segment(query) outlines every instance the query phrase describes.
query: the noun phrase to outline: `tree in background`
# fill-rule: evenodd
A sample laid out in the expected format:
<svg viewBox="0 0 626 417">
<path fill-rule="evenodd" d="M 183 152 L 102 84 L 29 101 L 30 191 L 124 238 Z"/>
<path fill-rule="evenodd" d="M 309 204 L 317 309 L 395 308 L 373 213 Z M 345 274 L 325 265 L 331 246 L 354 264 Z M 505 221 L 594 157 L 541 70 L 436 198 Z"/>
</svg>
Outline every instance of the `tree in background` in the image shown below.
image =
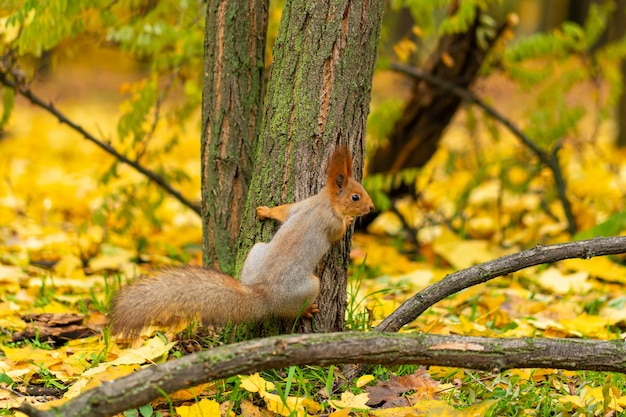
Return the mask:
<svg viewBox="0 0 626 417">
<path fill-rule="evenodd" d="M 434 7 L 418 1 L 394 2 L 394 5 L 410 10 L 416 24 L 393 44 L 399 59 L 410 65 L 400 66 L 392 62 L 391 68 L 409 75 L 413 84 L 412 93 L 407 105 L 393 97 L 381 103 L 377 102 L 370 118 L 371 150 L 369 157 L 372 170 L 383 174 L 368 176 L 366 185 L 378 200 L 378 207 L 399 213 L 395 202 L 409 191 L 419 206 L 423 186 L 429 182 L 422 169 L 437 149 L 439 141 L 462 100 L 466 104 L 463 116 L 468 130 L 475 140 L 476 162 L 454 152 L 450 156 L 450 167 L 460 163 L 471 163 L 478 174 L 459 197 L 455 208 L 444 215 L 437 209 L 430 209 L 425 217 L 436 218 L 463 236 L 471 216 L 464 208 L 471 190 L 483 182 L 491 180 L 502 182 L 504 191 L 516 193 L 525 188 L 545 170 L 551 177 L 553 183 L 541 190 L 543 204 L 542 211 L 563 224 L 570 237 L 584 230 L 587 235 L 593 235 L 584 213 L 589 214 L 589 197 L 570 190 L 564 170 L 563 153 L 573 152 L 585 144 L 597 141 L 600 123 L 612 116 L 622 92 L 622 75 L 618 65 L 626 51 L 626 43 L 623 37 L 603 43 L 612 16 L 623 14 L 623 8 L 610 1 L 591 2 L 581 22 L 557 21 L 558 11 L 563 17 L 569 11 L 567 2 L 558 2 L 563 7 L 548 8 L 548 2 L 504 2 L 501 8 L 492 3 L 446 2 L 448 16 L 428 14 Z M 500 76 L 525 95 L 523 115 L 508 116 L 499 111 L 497 92 L 481 99 L 467 89 L 476 79 L 491 75 Z M 500 167 L 501 178 L 493 178 L 484 162 L 483 148 L 501 141 L 503 131 L 510 131 L 521 145 L 517 157 L 513 157 L 507 168 Z M 527 183 L 518 188 L 507 186 L 506 172 L 516 165 L 529 174 Z M 611 234 L 621 231 L 624 206 L 617 204 L 617 215 L 609 219 Z M 551 27 L 515 38 L 512 29 L 517 23 L 520 33 L 537 22 Z M 432 223 L 429 219 L 414 225 L 402 218 L 410 240 L 421 227 Z M 509 20 L 512 28 L 502 31 L 492 17 Z M 460 36 L 446 48 L 444 41 L 469 30 L 470 36 Z M 586 116 L 593 120 L 592 130 L 586 130 Z M 589 87 L 589 97 L 583 97 L 579 89 Z M 498 44 L 491 41 L 498 33 L 504 42 Z M 483 64 L 475 67 L 476 72 L 466 70 L 484 59 Z M 601 224 L 606 218 L 594 215 Z M 515 12 L 518 6 L 521 15 L 505 13 Z M 493 48 L 490 54 L 483 53 L 486 48 Z M 528 13 L 529 5 L 537 14 Z M 474 105 L 483 109 L 475 112 Z M 421 67 L 418 72 L 410 66 Z"/>
</svg>

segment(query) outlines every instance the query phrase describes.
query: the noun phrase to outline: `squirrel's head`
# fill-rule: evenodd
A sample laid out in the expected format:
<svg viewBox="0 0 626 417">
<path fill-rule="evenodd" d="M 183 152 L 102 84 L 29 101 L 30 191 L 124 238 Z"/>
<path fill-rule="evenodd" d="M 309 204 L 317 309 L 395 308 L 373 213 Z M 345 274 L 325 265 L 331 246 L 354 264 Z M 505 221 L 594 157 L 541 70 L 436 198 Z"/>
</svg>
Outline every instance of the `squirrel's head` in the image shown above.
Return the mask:
<svg viewBox="0 0 626 417">
<path fill-rule="evenodd" d="M 336 148 L 331 157 L 327 173 L 327 185 L 330 195 L 332 207 L 343 216 L 360 216 L 366 214 L 374 209 L 374 205 L 370 197 L 361 184 L 352 178 L 352 160 L 350 152 L 347 146 L 343 145 Z"/>
</svg>

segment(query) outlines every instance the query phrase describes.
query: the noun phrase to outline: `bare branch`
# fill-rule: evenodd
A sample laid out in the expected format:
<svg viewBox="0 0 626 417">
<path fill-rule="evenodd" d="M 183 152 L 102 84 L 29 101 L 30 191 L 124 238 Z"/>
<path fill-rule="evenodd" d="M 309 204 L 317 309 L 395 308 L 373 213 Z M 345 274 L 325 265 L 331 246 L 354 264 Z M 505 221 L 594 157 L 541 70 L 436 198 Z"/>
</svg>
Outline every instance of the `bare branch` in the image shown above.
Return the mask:
<svg viewBox="0 0 626 417">
<path fill-rule="evenodd" d="M 200 213 L 200 207 L 183 196 L 179 191 L 175 189 L 160 175 L 138 163 L 126 157 L 109 144 L 97 138 L 82 127 L 67 117 L 51 103 L 47 103 L 40 97 L 31 91 L 20 79 L 19 75 L 3 67 L 0 71 L 0 83 L 14 90 L 35 105 L 45 110 L 57 118 L 59 122 L 68 126 L 75 131 L 81 134 L 83 137 L 114 157 L 121 162 L 127 164 L 162 188 L 166 192 L 184 205 L 190 208 L 199 215 Z"/>
<path fill-rule="evenodd" d="M 382 332 L 393 332 L 397 331 L 406 324 L 414 320 L 427 309 L 439 301 L 466 288 L 486 282 L 492 279 L 512 273 L 531 266 L 555 262 L 565 259 L 577 258 L 588 259 L 592 257 L 622 253 L 626 253 L 626 235 L 617 237 L 599 238 L 546 246 L 537 246 L 532 249 L 495 259 L 451 274 L 424 289 L 406 301 L 395 311 L 378 325 L 374 330 Z"/>
<path fill-rule="evenodd" d="M 566 182 L 561 170 L 557 155 L 558 147 L 552 155 L 544 151 L 538 146 L 515 125 L 512 121 L 490 106 L 467 89 L 456 85 L 431 74 L 427 72 L 407 65 L 396 63 L 391 63 L 391 69 L 402 73 L 436 86 L 457 96 L 469 103 L 476 105 L 482 109 L 490 116 L 502 124 L 530 150 L 545 165 L 550 169 L 554 177 L 555 185 L 567 219 L 568 227 L 568 232 L 572 235 L 576 234 L 577 228 L 571 205 L 566 192 Z"/>
</svg>

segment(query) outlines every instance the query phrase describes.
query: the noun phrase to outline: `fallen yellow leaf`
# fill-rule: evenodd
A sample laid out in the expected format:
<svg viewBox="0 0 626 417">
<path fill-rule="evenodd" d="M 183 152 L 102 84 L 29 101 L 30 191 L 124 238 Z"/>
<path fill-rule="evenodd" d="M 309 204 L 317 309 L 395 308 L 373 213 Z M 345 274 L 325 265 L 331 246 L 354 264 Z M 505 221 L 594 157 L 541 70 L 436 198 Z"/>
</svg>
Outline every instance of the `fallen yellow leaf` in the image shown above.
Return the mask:
<svg viewBox="0 0 626 417">
<path fill-rule="evenodd" d="M 356 386 L 360 388 L 368 384 L 376 378 L 373 375 L 369 374 L 366 375 L 363 375 L 357 379 L 356 384 Z"/>
<path fill-rule="evenodd" d="M 267 381 L 260 376 L 258 372 L 254 374 L 249 376 L 242 379 L 240 384 L 241 388 L 253 393 L 260 393 L 262 396 L 267 390 L 272 391 L 274 388 L 274 383 Z"/>
<path fill-rule="evenodd" d="M 356 395 L 348 391 L 341 394 L 341 400 L 328 400 L 330 406 L 336 409 L 348 408 L 364 410 L 371 408 L 365 404 L 369 401 L 369 393 L 363 393 Z"/>
<path fill-rule="evenodd" d="M 109 364 L 116 365 L 141 364 L 147 362 L 153 362 L 161 358 L 164 358 L 175 343 L 165 343 L 157 336 L 147 340 L 143 347 L 128 349 L 121 351 L 117 359 L 116 359 Z"/>
<path fill-rule="evenodd" d="M 184 406 L 176 407 L 176 413 L 182 417 L 220 417 L 219 404 L 213 400 L 203 399 L 196 403 L 189 406 Z"/>
</svg>

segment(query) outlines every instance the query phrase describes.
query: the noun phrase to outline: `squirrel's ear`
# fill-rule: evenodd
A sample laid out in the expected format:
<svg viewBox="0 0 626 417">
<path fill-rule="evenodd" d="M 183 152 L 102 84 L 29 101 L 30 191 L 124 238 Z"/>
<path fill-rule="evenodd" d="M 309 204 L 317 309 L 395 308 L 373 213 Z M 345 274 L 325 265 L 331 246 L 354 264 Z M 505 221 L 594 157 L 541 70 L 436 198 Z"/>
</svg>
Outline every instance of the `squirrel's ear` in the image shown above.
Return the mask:
<svg viewBox="0 0 626 417">
<path fill-rule="evenodd" d="M 344 175 L 342 174 L 338 174 L 335 179 L 335 184 L 340 190 L 343 189 L 344 185 L 346 180 Z"/>
<path fill-rule="evenodd" d="M 327 171 L 327 185 L 335 189 L 336 193 L 340 193 L 347 183 L 352 171 L 352 164 L 350 152 L 346 145 L 341 145 L 336 148 L 333 153 L 330 160 Z"/>
<path fill-rule="evenodd" d="M 334 151 L 330 159 L 327 172 L 328 177 L 336 178 L 339 174 L 343 174 L 347 178 L 351 176 L 352 172 L 352 163 L 351 156 L 349 148 L 345 145 L 339 145 Z"/>
</svg>

